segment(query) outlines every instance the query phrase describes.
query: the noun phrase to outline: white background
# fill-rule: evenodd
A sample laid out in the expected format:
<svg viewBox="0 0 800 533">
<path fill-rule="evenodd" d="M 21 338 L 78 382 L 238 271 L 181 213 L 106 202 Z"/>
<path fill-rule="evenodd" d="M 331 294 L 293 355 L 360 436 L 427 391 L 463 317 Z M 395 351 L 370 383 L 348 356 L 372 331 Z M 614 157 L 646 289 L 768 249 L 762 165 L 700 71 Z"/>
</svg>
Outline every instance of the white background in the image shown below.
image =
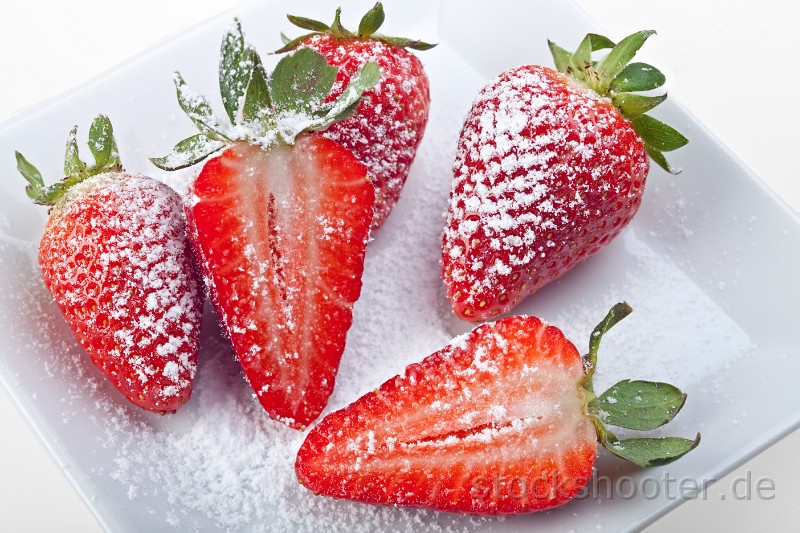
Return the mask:
<svg viewBox="0 0 800 533">
<path fill-rule="evenodd" d="M 642 28 L 655 28 L 660 34 L 649 41 L 642 55 L 666 72 L 670 96 L 682 102 L 791 206 L 800 210 L 800 174 L 796 160 L 799 140 L 800 108 L 795 102 L 800 80 L 794 44 L 800 12 L 793 2 L 707 2 L 683 0 L 656 3 L 633 0 L 577 1 L 615 39 Z M 144 49 L 195 24 L 242 3 L 236 0 L 83 0 L 79 2 L 32 0 L 6 2 L 0 10 L 0 121 L 83 83 Z M 795 451 L 800 447 L 800 432 L 796 432 L 708 489 L 705 498 L 688 502 L 657 522 L 649 531 L 658 532 L 704 529 L 715 531 L 764 531 L 784 529 L 800 518 L 800 489 L 796 483 L 800 470 Z M 0 531 L 98 532 L 99 526 L 65 480 L 32 431 L 4 394 L 0 398 Z M 749 474 L 752 480 L 771 477 L 776 487 L 774 500 L 735 500 L 732 484 Z M 391 12 L 403 4 L 387 0 L 387 29 L 391 29 Z M 337 3 L 326 2 L 332 12 Z"/>
</svg>

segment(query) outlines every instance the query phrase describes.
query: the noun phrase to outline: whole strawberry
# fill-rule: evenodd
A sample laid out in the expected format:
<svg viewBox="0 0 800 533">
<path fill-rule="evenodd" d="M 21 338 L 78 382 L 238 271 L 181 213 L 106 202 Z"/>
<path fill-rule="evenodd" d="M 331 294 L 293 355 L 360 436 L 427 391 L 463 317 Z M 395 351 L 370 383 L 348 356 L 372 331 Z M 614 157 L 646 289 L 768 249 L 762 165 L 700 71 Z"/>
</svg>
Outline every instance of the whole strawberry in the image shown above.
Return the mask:
<svg viewBox="0 0 800 533">
<path fill-rule="evenodd" d="M 46 188 L 40 173 L 18 151 L 16 155 L 18 168 L 28 182 L 27 193 L 35 203 L 50 206 L 50 216 L 39 246 L 39 261 L 43 279 L 78 341 L 94 363 L 129 401 L 149 411 L 160 413 L 173 412 L 189 399 L 197 364 L 198 341 L 202 309 L 202 292 L 189 247 L 180 197 L 166 185 L 146 177 L 127 174 L 122 170 L 110 121 L 101 114 L 91 125 L 88 138 L 95 165 L 87 166 L 79 157 L 75 127 L 68 138 L 63 180 Z"/>
<path fill-rule="evenodd" d="M 386 36 L 376 33 L 384 21 L 383 5 L 379 2 L 361 19 L 357 33 L 348 31 L 340 23 L 340 9 L 337 9 L 334 21 L 330 26 L 318 21 L 289 15 L 289 20 L 297 26 L 313 32 L 287 42 L 278 52 L 283 52 L 302 47 L 310 48 L 324 55 L 331 65 L 339 67 L 335 85 L 327 100 L 336 98 L 364 62 L 373 61 L 381 67 L 382 75 L 378 83 L 366 93 L 352 117 L 333 124 L 323 135 L 350 149 L 367 168 L 376 190 L 376 199 L 373 229 L 381 226 L 398 200 L 424 133 L 428 118 L 430 101 L 428 78 L 419 59 L 406 49 L 427 50 L 435 46 L 420 41 Z"/>
<path fill-rule="evenodd" d="M 256 52 L 246 43 L 237 22 L 223 39 L 220 69 L 220 89 L 231 124 L 216 118 L 205 99 L 188 88 L 179 74 L 175 79 L 180 104 L 201 132 L 179 143 L 169 156 L 152 161 L 161 168 L 171 170 L 197 163 L 219 150 L 224 150 L 207 161 L 189 188 L 186 209 L 191 240 L 214 305 L 246 377 L 269 416 L 291 427 L 302 429 L 319 415 L 331 394 L 352 316 L 352 308 L 360 294 L 364 260 L 374 206 L 374 190 L 364 167 L 346 147 L 314 133 L 353 113 L 362 93 L 374 85 L 381 73 L 377 64 L 364 62 L 337 99 L 326 100 L 338 72 L 317 52 L 304 48 L 282 59 L 268 77 Z"/>
<path fill-rule="evenodd" d="M 644 468 L 667 464 L 683 456 L 699 444 L 700 434 L 693 440 L 676 437 L 618 439 L 605 424 L 646 432 L 669 422 L 683 406 L 687 395 L 665 383 L 623 380 L 598 397 L 593 390 L 592 380 L 602 335 L 632 310 L 625 303 L 616 305 L 592 333 L 589 352 L 584 359 L 558 329 L 532 317 L 511 317 L 480 326 L 392 379 L 340 411 L 329 414 L 309 434 L 298 453 L 295 467 L 299 482 L 316 493 L 375 504 L 424 507 L 445 511 L 489 515 L 530 512 L 555 507 L 575 497 L 592 475 L 598 441 L 613 454 Z"/>
<path fill-rule="evenodd" d="M 628 224 L 639 208 L 649 168 L 648 156 L 667 171 L 675 173 L 662 154 L 689 142 L 680 133 L 645 113 L 663 101 L 667 95 L 647 96 L 634 93 L 659 88 L 665 80 L 661 72 L 647 63 L 628 63 L 653 31 L 643 31 L 628 36 L 617 44 L 597 34 L 588 34 L 573 55 L 550 42 L 558 71 L 543 66 L 521 66 L 502 73 L 481 91 L 468 114 L 459 139 L 442 249 L 443 278 L 454 313 L 467 320 L 483 320 L 511 310 L 519 301 L 554 280 L 610 242 Z M 602 61 L 591 61 L 591 51 L 612 48 Z"/>
</svg>

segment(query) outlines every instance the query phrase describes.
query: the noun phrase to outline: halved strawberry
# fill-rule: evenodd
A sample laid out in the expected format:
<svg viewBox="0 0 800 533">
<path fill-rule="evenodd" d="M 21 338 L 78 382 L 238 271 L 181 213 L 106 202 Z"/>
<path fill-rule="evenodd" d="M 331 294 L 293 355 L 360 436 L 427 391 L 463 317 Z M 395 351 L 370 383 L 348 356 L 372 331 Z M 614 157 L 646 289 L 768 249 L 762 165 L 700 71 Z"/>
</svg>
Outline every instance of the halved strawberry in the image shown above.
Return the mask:
<svg viewBox="0 0 800 533">
<path fill-rule="evenodd" d="M 173 412 L 189 399 L 196 368 L 202 305 L 202 291 L 189 246 L 181 199 L 177 193 L 162 183 L 146 177 L 127 174 L 122 170 L 110 121 L 102 115 L 93 120 L 89 135 L 95 165 L 88 166 L 80 160 L 74 128 L 68 141 L 63 180 L 45 188 L 41 174 L 21 154 L 17 153 L 18 168 L 28 181 L 27 193 L 35 203 L 51 206 L 51 214 L 40 243 L 39 260 L 43 279 L 78 341 L 94 363 L 129 401 L 147 410 L 159 413 Z"/>
<path fill-rule="evenodd" d="M 380 1 L 362 17 L 357 32 L 347 30 L 340 22 L 341 9 L 337 9 L 334 21 L 330 26 L 320 21 L 289 15 L 289 19 L 295 26 L 313 31 L 290 41 L 284 37 L 285 43 L 278 53 L 302 47 L 310 48 L 324 55 L 330 64 L 339 67 L 337 79 L 328 99 L 337 97 L 361 65 L 368 61 L 375 61 L 382 69 L 382 76 L 376 85 L 365 94 L 355 114 L 344 120 L 334 123 L 323 135 L 350 149 L 367 168 L 376 190 L 376 201 L 373 228 L 378 229 L 386 219 L 399 198 L 427 124 L 430 104 L 429 81 L 421 62 L 410 50 L 427 50 L 436 46 L 417 40 L 383 35 L 378 32 L 386 17 Z"/>
<path fill-rule="evenodd" d="M 668 384 L 624 380 L 596 399 L 591 385 L 599 342 L 605 332 L 631 311 L 627 304 L 618 304 L 592 333 L 589 354 L 584 359 L 558 329 L 532 317 L 511 317 L 480 326 L 463 336 L 345 408 L 327 416 L 309 434 L 297 455 L 296 470 L 300 483 L 317 493 L 376 504 L 430 507 L 439 510 L 490 515 L 529 512 L 557 506 L 575 497 L 591 476 L 598 440 L 616 455 L 643 467 L 665 464 L 685 455 L 699 443 L 699 435 L 693 440 L 672 437 L 618 439 L 603 423 L 641 430 L 653 429 L 671 420 L 684 404 L 685 394 Z"/>
<path fill-rule="evenodd" d="M 352 322 L 352 308 L 360 293 L 364 259 L 374 205 L 374 190 L 365 168 L 350 151 L 335 142 L 304 132 L 322 129 L 353 112 L 363 91 L 375 84 L 380 72 L 375 63 L 364 64 L 340 97 L 329 103 L 322 103 L 333 85 L 337 69 L 328 65 L 323 56 L 306 48 L 282 59 L 268 79 L 257 54 L 246 44 L 237 24 L 223 41 L 220 85 L 228 114 L 236 126 L 226 125 L 212 115 L 206 100 L 187 89 L 179 75 L 176 79 L 180 103 L 202 132 L 178 145 L 172 155 L 153 161 L 162 168 L 173 169 L 202 160 L 211 152 L 227 147 L 221 154 L 208 160 L 189 190 L 186 210 L 192 244 L 200 263 L 210 296 L 248 381 L 268 415 L 293 428 L 303 428 L 322 412 L 332 391 L 347 332 Z"/>
<path fill-rule="evenodd" d="M 246 143 L 237 143 L 217 157 L 208 161 L 192 186 L 193 201 L 187 208 L 187 219 L 213 301 L 248 380 L 269 413 L 290 426 L 304 426 L 319 414 L 333 390 L 334 380 L 352 318 L 352 307 L 360 293 L 366 239 L 375 195 L 364 168 L 349 151 L 332 141 L 320 137 L 300 136 L 294 146 L 277 146 L 268 151 Z"/>
</svg>

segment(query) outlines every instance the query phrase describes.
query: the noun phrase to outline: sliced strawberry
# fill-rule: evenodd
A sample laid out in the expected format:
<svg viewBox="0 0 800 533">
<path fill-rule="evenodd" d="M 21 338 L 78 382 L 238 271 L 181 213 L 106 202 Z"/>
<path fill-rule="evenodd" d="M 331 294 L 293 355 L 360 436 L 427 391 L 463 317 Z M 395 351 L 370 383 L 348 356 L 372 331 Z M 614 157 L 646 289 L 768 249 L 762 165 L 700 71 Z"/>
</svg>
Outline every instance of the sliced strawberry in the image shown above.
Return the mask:
<svg viewBox="0 0 800 533">
<path fill-rule="evenodd" d="M 591 475 L 597 443 L 593 424 L 581 411 L 585 401 L 579 386 L 583 373 L 580 354 L 559 330 L 534 318 L 511 317 L 493 324 L 486 324 L 419 363 L 346 408 L 325 418 L 311 433 L 298 454 L 297 473 L 302 484 L 316 492 L 368 502 L 430 507 L 442 510 L 487 513 L 509 513 L 555 506 L 574 497 Z M 517 497 L 524 486 L 529 488 L 527 497 Z"/>
<path fill-rule="evenodd" d="M 575 497 L 591 476 L 598 440 L 615 454 L 642 466 L 665 464 L 687 453 L 700 441 L 672 437 L 618 440 L 604 425 L 604 421 L 633 429 L 652 429 L 670 420 L 684 403 L 685 395 L 668 384 L 624 381 L 596 399 L 591 379 L 601 336 L 631 310 L 626 304 L 618 304 L 592 334 L 590 355 L 584 360 L 558 329 L 532 317 L 512 317 L 480 326 L 445 347 L 340 411 L 331 413 L 310 432 L 297 456 L 296 471 L 300 483 L 317 493 L 369 503 L 429 507 L 437 510 L 494 515 L 535 511 L 559 505 Z"/>
<path fill-rule="evenodd" d="M 364 258 L 374 200 L 374 188 L 366 176 L 366 168 L 347 150 L 327 138 L 299 136 L 294 146 L 279 145 L 267 150 L 245 143 L 238 143 L 207 163 L 191 188 L 191 201 L 187 211 L 191 237 L 198 254 L 211 297 L 246 376 L 268 414 L 292 427 L 302 428 L 319 415 L 333 389 L 336 373 L 352 318 L 352 308 L 360 293 Z"/>
<path fill-rule="evenodd" d="M 222 40 L 219 82 L 223 103 L 230 122 L 217 118 L 205 98 L 189 89 L 178 73 L 175 78 L 179 103 L 201 132 L 178 143 L 168 156 L 151 160 L 162 169 L 173 170 L 194 164 L 225 147 L 224 153 L 209 160 L 190 189 L 187 210 L 192 240 L 214 304 L 246 376 L 265 410 L 276 420 L 300 430 L 319 415 L 331 393 L 352 318 L 352 306 L 360 294 L 364 257 L 376 196 L 365 166 L 340 144 L 313 134 L 354 113 L 363 94 L 377 83 L 382 71 L 375 62 L 364 62 L 336 98 L 327 99 L 335 83 L 338 69 L 329 65 L 323 55 L 305 47 L 281 59 L 268 76 L 257 52 L 246 43 L 237 21 Z"/>
</svg>

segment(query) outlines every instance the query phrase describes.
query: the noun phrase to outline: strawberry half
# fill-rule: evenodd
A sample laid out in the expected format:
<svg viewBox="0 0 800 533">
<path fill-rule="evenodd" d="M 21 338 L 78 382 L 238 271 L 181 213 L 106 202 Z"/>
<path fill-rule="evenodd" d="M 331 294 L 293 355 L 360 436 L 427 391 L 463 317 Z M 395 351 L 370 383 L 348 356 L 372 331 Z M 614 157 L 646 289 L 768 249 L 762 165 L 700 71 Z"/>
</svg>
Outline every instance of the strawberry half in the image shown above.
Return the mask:
<svg viewBox="0 0 800 533">
<path fill-rule="evenodd" d="M 604 333 L 631 311 L 627 304 L 617 304 L 592 333 L 589 353 L 584 359 L 558 329 L 532 317 L 511 317 L 480 326 L 364 396 L 342 410 L 329 414 L 310 432 L 297 455 L 296 472 L 300 483 L 316 493 L 375 504 L 426 507 L 444 511 L 491 515 L 529 512 L 555 507 L 575 497 L 592 475 L 598 440 L 615 455 L 644 467 L 666 464 L 680 458 L 699 444 L 700 434 L 693 440 L 674 437 L 618 439 L 604 424 L 639 430 L 655 429 L 671 420 L 683 405 L 687 396 L 669 384 L 624 380 L 599 397 L 593 393 L 592 380 L 600 341 Z"/>
<path fill-rule="evenodd" d="M 40 243 L 39 260 L 43 279 L 78 341 L 94 363 L 129 401 L 149 411 L 160 413 L 173 412 L 189 399 L 196 368 L 202 305 L 202 293 L 189 246 L 180 197 L 166 185 L 146 177 L 129 175 L 122 170 L 110 121 L 99 115 L 91 125 L 89 137 L 95 164 L 89 167 L 79 159 L 75 127 L 68 139 L 63 181 L 45 187 L 41 174 L 20 153 L 16 153 L 18 168 L 28 182 L 27 192 L 36 204 L 51 206 L 51 213 Z"/>
<path fill-rule="evenodd" d="M 459 140 L 442 248 L 443 278 L 453 311 L 466 320 L 483 320 L 511 310 L 521 300 L 557 278 L 613 240 L 631 220 L 640 206 L 649 167 L 648 156 L 669 172 L 676 172 L 665 160 L 663 152 L 679 148 L 689 142 L 680 133 L 645 113 L 666 99 L 666 95 L 644 96 L 634 92 L 658 88 L 665 82 L 662 72 L 644 63 L 628 63 L 653 31 L 635 33 L 616 44 L 597 34 L 588 34 L 574 55 L 550 43 L 558 71 L 543 66 L 521 66 L 502 73 L 481 91 L 467 116 Z M 591 61 L 591 51 L 612 48 L 600 62 Z"/>
<path fill-rule="evenodd" d="M 152 161 L 160 167 L 171 170 L 197 162 L 223 147 L 224 152 L 208 160 L 189 189 L 186 210 L 192 245 L 198 258 L 213 303 L 245 375 L 269 416 L 291 427 L 302 429 L 320 414 L 330 396 L 352 318 L 352 307 L 360 294 L 364 260 L 374 205 L 374 190 L 365 168 L 350 151 L 334 141 L 305 132 L 323 130 L 336 120 L 352 114 L 362 93 L 376 82 L 381 72 L 375 63 L 365 63 L 336 100 L 324 101 L 335 81 L 337 69 L 328 65 L 324 57 L 306 48 L 282 59 L 268 78 L 256 52 L 246 44 L 238 24 L 223 39 L 220 84 L 226 109 L 235 127 L 214 117 L 206 100 L 188 89 L 180 76 L 176 76 L 179 103 L 202 132 L 178 144 L 170 156 Z"/>
<path fill-rule="evenodd" d="M 355 113 L 350 117 L 333 124 L 322 134 L 350 149 L 367 168 L 376 190 L 376 197 L 373 230 L 381 226 L 398 200 L 423 136 L 428 119 L 430 102 L 428 78 L 419 59 L 407 49 L 427 50 L 435 46 L 421 41 L 387 36 L 377 33 L 385 18 L 382 4 L 379 2 L 361 18 L 357 33 L 345 29 L 340 22 L 340 9 L 337 9 L 334 21 L 330 26 L 320 21 L 289 15 L 289 19 L 295 26 L 313 31 L 290 41 L 284 37 L 285 45 L 278 52 L 284 52 L 301 47 L 310 48 L 324 55 L 330 64 L 339 67 L 337 78 L 328 100 L 337 98 L 361 65 L 368 61 L 376 62 L 381 68 L 382 76 L 376 85 L 366 92 Z"/>
</svg>

